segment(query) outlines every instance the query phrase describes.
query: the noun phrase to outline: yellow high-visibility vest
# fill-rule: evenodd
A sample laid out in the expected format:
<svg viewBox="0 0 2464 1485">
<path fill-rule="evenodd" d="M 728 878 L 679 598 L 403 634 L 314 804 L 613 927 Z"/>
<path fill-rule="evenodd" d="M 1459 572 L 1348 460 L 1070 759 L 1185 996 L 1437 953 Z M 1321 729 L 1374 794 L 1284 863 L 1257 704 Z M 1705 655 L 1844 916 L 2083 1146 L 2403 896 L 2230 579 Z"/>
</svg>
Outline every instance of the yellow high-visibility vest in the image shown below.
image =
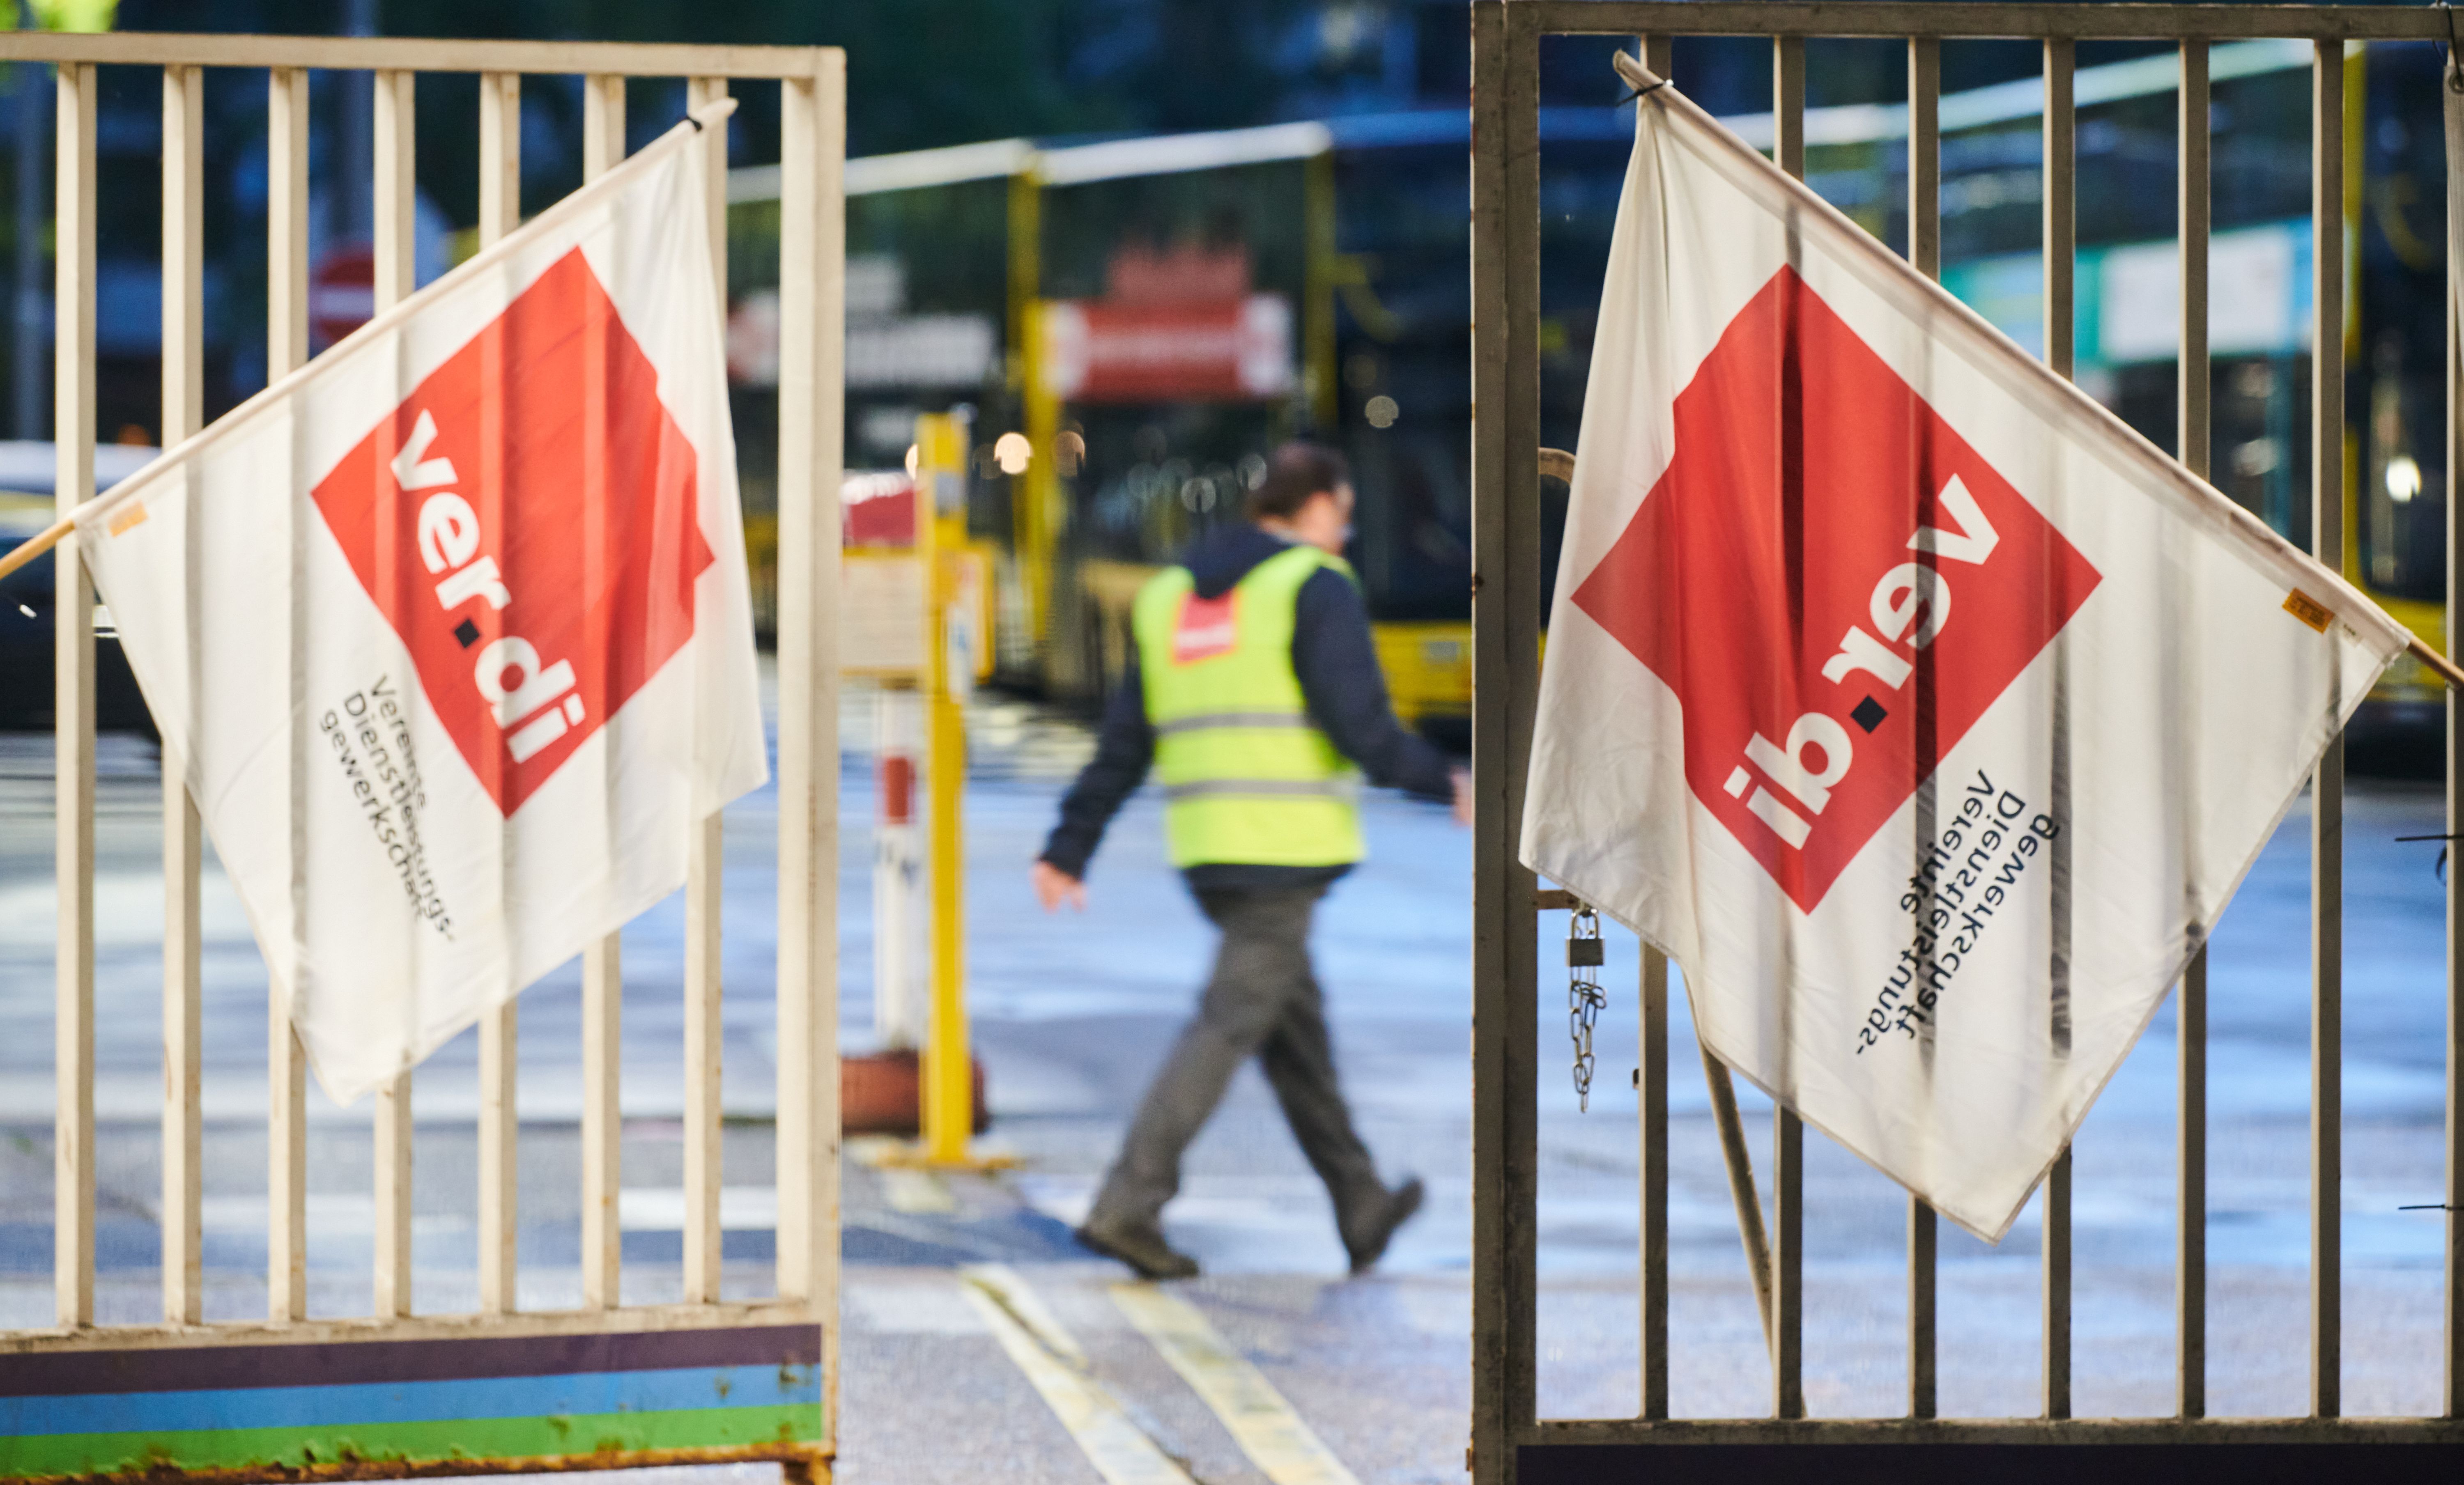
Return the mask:
<svg viewBox="0 0 2464 1485">
<path fill-rule="evenodd" d="M 1309 717 L 1291 656 L 1299 589 L 1323 567 L 1354 580 L 1347 563 L 1311 546 L 1297 544 L 1253 568 L 1227 593 L 1213 601 L 1198 598 L 1189 570 L 1171 567 L 1149 581 L 1133 602 L 1133 629 L 1138 646 L 1146 713 L 1156 733 L 1155 771 L 1165 792 L 1167 841 L 1175 866 L 1227 863 L 1309 866 L 1349 864 L 1365 855 L 1356 804 L 1358 775 Z"/>
</svg>

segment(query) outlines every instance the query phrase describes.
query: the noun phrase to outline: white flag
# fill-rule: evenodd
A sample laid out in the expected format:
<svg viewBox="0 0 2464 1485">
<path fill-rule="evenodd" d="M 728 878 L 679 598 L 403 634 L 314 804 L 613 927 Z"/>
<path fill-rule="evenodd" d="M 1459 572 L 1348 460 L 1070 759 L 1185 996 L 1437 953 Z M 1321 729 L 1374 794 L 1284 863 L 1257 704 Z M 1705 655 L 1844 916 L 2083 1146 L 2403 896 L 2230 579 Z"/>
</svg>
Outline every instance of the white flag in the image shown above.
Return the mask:
<svg viewBox="0 0 2464 1485">
<path fill-rule="evenodd" d="M 2409 636 L 2383 612 L 2046 369 L 1671 90 L 1643 101 L 1602 297 L 1533 743 L 1522 859 L 1665 950 L 1683 969 L 1702 1038 L 1726 1062 L 1971 1232 L 1998 1240 L 2147 1022 L 2335 733 Z"/>
<path fill-rule="evenodd" d="M 721 336 L 706 227 L 706 168 L 689 125 L 224 419 L 97 503 L 78 538 L 167 748 L 177 757 L 322 1085 L 340 1102 L 377 1088 L 527 985 L 684 884 L 690 826 L 767 776 Z"/>
</svg>

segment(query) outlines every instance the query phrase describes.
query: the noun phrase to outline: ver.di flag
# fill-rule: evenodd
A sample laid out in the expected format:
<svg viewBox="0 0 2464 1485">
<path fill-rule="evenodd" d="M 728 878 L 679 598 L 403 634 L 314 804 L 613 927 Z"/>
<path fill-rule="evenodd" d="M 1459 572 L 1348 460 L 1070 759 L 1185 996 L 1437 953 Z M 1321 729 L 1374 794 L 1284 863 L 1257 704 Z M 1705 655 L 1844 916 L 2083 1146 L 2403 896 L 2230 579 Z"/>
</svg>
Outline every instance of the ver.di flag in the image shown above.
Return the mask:
<svg viewBox="0 0 2464 1485">
<path fill-rule="evenodd" d="M 1670 89 L 1645 95 L 1600 306 L 1533 745 L 1521 855 L 1528 865 L 1635 929 L 1681 965 L 1704 1044 L 1738 1071 L 1971 1232 L 1998 1240 L 2157 1008 L 2332 737 L 2409 636 L 2376 607 L 2030 357 Z"/>
<path fill-rule="evenodd" d="M 692 122 L 219 422 L 93 506 L 78 539 L 150 708 L 242 902 L 320 1082 L 340 1102 L 383 1085 L 485 1013 L 684 884 L 690 826 L 766 777 L 719 314 L 706 230 L 706 167 Z"/>
</svg>

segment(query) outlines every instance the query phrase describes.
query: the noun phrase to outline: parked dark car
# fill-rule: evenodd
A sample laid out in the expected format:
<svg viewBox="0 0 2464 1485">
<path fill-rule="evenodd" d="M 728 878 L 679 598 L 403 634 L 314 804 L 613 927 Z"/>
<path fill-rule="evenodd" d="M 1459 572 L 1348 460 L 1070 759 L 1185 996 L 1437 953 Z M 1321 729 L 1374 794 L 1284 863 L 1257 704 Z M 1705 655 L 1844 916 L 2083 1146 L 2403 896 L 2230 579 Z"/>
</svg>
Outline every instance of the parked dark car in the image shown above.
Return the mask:
<svg viewBox="0 0 2464 1485">
<path fill-rule="evenodd" d="M 54 726 L 55 626 L 55 564 L 48 553 L 0 581 L 0 731 L 40 731 Z M 11 548 L 41 532 L 55 519 L 53 444 L 0 440 L 0 547 Z M 107 610 L 97 610 L 97 730 L 154 733 L 150 716 L 121 647 Z M 96 448 L 96 485 L 104 490 L 136 471 L 160 452 L 152 448 L 107 445 Z"/>
</svg>

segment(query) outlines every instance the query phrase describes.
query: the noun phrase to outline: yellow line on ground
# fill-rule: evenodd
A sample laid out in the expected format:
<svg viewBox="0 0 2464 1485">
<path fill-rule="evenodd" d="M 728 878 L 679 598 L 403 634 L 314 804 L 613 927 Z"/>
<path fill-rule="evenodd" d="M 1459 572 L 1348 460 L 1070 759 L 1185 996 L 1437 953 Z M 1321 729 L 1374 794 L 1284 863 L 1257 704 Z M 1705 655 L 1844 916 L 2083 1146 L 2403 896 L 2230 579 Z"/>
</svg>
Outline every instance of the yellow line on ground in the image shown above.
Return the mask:
<svg viewBox="0 0 2464 1485">
<path fill-rule="evenodd" d="M 1006 1264 L 985 1263 L 961 1266 L 959 1272 L 966 1283 L 986 1293 L 1025 1328 L 1032 1338 L 1076 1371 L 1089 1372 L 1089 1362 L 1076 1341 L 1022 1275 Z"/>
<path fill-rule="evenodd" d="M 1191 1476 L 1127 1416 L 1118 1402 L 1086 1373 L 1085 1354 L 1015 1272 L 1000 1265 L 975 1265 L 962 1270 L 964 1294 L 1005 1352 L 1025 1375 L 1109 1485 L 1196 1485 Z"/>
<path fill-rule="evenodd" d="M 1111 1289 L 1114 1302 L 1219 1417 L 1252 1462 L 1277 1485 L 1356 1485 L 1360 1483 L 1254 1365 L 1232 1350 L 1199 1311 L 1176 1296 L 1147 1283 L 1119 1283 Z"/>
</svg>

